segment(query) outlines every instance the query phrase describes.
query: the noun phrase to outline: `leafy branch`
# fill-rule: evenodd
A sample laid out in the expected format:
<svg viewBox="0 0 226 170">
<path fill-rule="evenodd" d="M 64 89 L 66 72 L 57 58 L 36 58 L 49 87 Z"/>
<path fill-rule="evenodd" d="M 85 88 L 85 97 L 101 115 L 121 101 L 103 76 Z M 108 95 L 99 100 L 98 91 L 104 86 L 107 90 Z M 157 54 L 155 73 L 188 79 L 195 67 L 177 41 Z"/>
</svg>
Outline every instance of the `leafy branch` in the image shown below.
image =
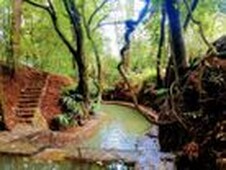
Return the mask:
<svg viewBox="0 0 226 170">
<path fill-rule="evenodd" d="M 204 42 L 210 50 L 210 52 L 212 52 L 217 55 L 217 52 L 214 46 L 210 43 L 209 42 L 206 37 L 204 33 L 203 26 L 202 28 L 202 23 L 194 18 L 193 15 L 192 10 L 189 5 L 187 1 L 188 0 L 183 0 L 184 3 L 188 12 L 188 16 L 189 15 L 192 22 L 198 26 L 200 35 L 201 35 L 201 37 Z"/>
<path fill-rule="evenodd" d="M 62 32 L 59 27 L 56 12 L 52 3 L 51 0 L 48 0 L 48 6 L 42 5 L 43 4 L 39 4 L 30 0 L 23 0 L 26 2 L 31 5 L 46 11 L 49 15 L 51 19 L 55 30 L 60 38 L 67 47 L 71 53 L 75 54 L 76 52 L 76 51 L 69 41 L 67 40 L 65 35 Z"/>
</svg>

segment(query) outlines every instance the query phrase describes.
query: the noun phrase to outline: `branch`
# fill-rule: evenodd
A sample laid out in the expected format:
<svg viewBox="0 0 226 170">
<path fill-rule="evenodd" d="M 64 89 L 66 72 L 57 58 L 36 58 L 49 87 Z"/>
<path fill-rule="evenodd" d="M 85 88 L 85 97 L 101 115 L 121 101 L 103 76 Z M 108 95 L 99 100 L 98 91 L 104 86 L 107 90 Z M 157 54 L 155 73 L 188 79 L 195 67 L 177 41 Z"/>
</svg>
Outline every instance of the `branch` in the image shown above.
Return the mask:
<svg viewBox="0 0 226 170">
<path fill-rule="evenodd" d="M 24 1 L 33 6 L 40 8 L 49 12 L 49 7 L 44 5 L 39 4 L 29 0 L 24 0 Z"/>
<path fill-rule="evenodd" d="M 106 19 L 107 17 L 108 19 L 109 14 L 109 13 L 105 15 L 97 22 L 96 26 L 92 29 L 93 33 L 97 28 L 98 30 L 100 23 Z"/>
<path fill-rule="evenodd" d="M 187 15 L 183 26 L 184 30 L 186 30 L 188 25 L 191 18 L 190 12 L 189 11 Z M 196 8 L 198 4 L 199 0 L 192 0 L 192 2 L 190 6 L 191 12 L 192 13 Z"/>
<path fill-rule="evenodd" d="M 212 52 L 217 55 L 217 52 L 214 46 L 210 43 L 209 42 L 206 37 L 205 37 L 203 28 L 201 22 L 195 19 L 194 18 L 191 10 L 187 1 L 188 0 L 183 0 L 184 3 L 190 16 L 192 22 L 198 26 L 200 35 L 201 35 L 201 37 L 206 45 L 207 45 L 210 50 L 210 52 Z"/>
<path fill-rule="evenodd" d="M 113 22 L 109 22 L 101 23 L 98 25 L 97 26 L 97 27 L 101 27 L 109 25 L 116 25 L 123 24 L 127 21 L 115 21 Z"/>
<path fill-rule="evenodd" d="M 52 3 L 51 0 L 47 0 L 49 5 L 49 7 L 53 14 L 56 15 L 56 13 Z"/>
<path fill-rule="evenodd" d="M 64 34 L 61 31 L 58 25 L 58 23 L 56 13 L 53 5 L 51 1 L 52 0 L 48 0 L 48 2 L 49 6 L 45 6 L 40 4 L 38 4 L 32 1 L 28 0 L 24 0 L 24 1 L 33 6 L 44 10 L 47 11 L 51 19 L 55 30 L 62 41 L 67 47 L 71 53 L 76 53 L 76 51 L 71 44 L 66 38 Z"/>
<path fill-rule="evenodd" d="M 103 0 L 103 2 L 94 10 L 89 19 L 87 23 L 87 24 L 90 28 L 90 26 L 95 16 L 104 6 L 108 1 L 109 0 Z"/>
</svg>

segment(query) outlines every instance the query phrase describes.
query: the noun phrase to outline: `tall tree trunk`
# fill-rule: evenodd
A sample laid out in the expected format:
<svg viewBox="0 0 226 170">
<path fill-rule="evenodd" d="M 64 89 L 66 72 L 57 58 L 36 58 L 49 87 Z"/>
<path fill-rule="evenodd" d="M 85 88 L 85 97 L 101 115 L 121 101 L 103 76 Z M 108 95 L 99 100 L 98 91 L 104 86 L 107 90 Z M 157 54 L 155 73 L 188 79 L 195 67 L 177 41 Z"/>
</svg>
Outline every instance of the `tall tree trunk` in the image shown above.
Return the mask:
<svg viewBox="0 0 226 170">
<path fill-rule="evenodd" d="M 169 21 L 171 44 L 171 55 L 173 63 L 173 69 L 172 67 L 174 73 L 175 71 L 176 78 L 178 78 L 179 84 L 182 79 L 184 75 L 187 65 L 186 60 L 186 56 L 184 40 L 183 38 L 181 26 L 180 17 L 179 5 L 177 0 L 166 0 L 165 3 L 166 10 L 168 17 Z M 171 73 L 172 71 L 172 70 L 170 71 Z"/>
<path fill-rule="evenodd" d="M 79 76 L 79 80 L 77 89 L 79 93 L 83 96 L 84 101 L 87 106 L 89 105 L 89 97 L 88 80 L 88 75 L 87 70 L 86 61 L 84 53 L 83 44 L 83 35 L 81 26 L 78 26 L 76 29 L 76 33 L 77 49 L 77 53 L 73 55 L 74 59 L 76 62 L 78 69 Z"/>
<path fill-rule="evenodd" d="M 85 109 L 88 110 L 89 108 L 89 95 L 88 80 L 88 76 L 86 62 L 85 56 L 83 46 L 84 48 L 83 32 L 82 27 L 80 14 L 76 6 L 72 0 L 64 0 L 64 5 L 70 19 L 74 33 L 75 38 L 76 42 L 76 51 L 73 52 L 74 61 L 76 62 L 78 69 L 79 76 L 79 80 L 77 89 L 78 93 L 79 93 L 82 95 L 85 106 Z"/>
<path fill-rule="evenodd" d="M 58 24 L 58 20 L 55 8 L 51 0 L 47 0 L 48 4 L 49 5 L 44 5 L 34 2 L 30 0 L 23 0 L 29 3 L 29 4 L 44 10 L 50 15 L 54 28 L 57 34 L 73 56 L 73 60 L 74 64 L 76 64 L 78 68 L 79 79 L 77 89 L 76 91 L 82 96 L 83 102 L 83 108 L 85 112 L 86 115 L 90 109 L 89 104 L 89 96 L 88 79 L 88 75 L 87 70 L 86 61 L 84 53 L 83 34 L 82 25 L 80 19 L 80 14 L 73 0 L 63 0 L 63 3 L 68 16 L 71 24 L 72 32 L 74 37 L 75 43 L 68 41 L 66 37 L 60 29 Z"/>
<path fill-rule="evenodd" d="M 102 81 L 102 67 L 100 55 L 97 44 L 96 43 L 92 35 L 92 33 L 90 27 L 91 21 L 90 21 L 93 15 L 96 11 L 97 10 L 101 8 L 97 8 L 91 16 L 88 22 L 85 16 L 85 8 L 84 4 L 82 8 L 82 12 L 83 18 L 84 28 L 86 32 L 87 37 L 91 44 L 92 50 L 93 50 L 96 61 L 97 73 L 97 81 L 96 83 L 94 79 L 94 83 L 97 88 L 97 96 L 98 104 L 102 99 L 103 84 Z M 104 0 L 103 2 L 105 2 Z M 85 3 L 84 1 L 83 3 Z"/>
<path fill-rule="evenodd" d="M 7 58 L 7 62 L 13 71 L 15 68 L 16 62 L 18 59 L 20 55 L 20 33 L 22 17 L 22 4 L 23 0 L 12 0 L 12 11 L 11 28 L 10 46 L 10 52 L 8 57 Z"/>
<path fill-rule="evenodd" d="M 157 75 L 157 87 L 162 87 L 163 83 L 162 84 L 161 69 L 161 61 L 162 51 L 165 39 L 165 23 L 166 17 L 165 10 L 165 6 L 162 6 L 162 17 L 160 25 L 160 37 L 158 50 L 157 57 L 156 69 Z"/>
</svg>

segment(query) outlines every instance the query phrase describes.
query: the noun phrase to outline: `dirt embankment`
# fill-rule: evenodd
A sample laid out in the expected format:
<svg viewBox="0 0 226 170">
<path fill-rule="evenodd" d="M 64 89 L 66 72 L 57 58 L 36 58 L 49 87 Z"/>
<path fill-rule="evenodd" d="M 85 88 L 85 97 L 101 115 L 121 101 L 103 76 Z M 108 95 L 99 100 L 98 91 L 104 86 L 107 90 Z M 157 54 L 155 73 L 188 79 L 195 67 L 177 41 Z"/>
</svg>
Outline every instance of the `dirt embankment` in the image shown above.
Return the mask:
<svg viewBox="0 0 226 170">
<path fill-rule="evenodd" d="M 61 106 L 59 105 L 59 101 L 62 88 L 69 85 L 73 83 L 74 82 L 70 79 L 62 76 L 56 75 L 49 75 L 48 77 L 46 86 L 44 94 L 42 97 L 41 102 L 41 112 L 47 121 L 49 123 L 57 114 L 61 113 Z"/>
<path fill-rule="evenodd" d="M 8 67 L 1 63 L 0 66 L 0 97 L 2 100 L 2 105 L 4 113 L 4 120 L 7 128 L 12 129 L 16 125 L 17 121 L 16 117 L 15 108 L 19 99 L 20 92 L 26 87 L 30 84 L 30 82 L 34 81 L 35 74 L 43 74 L 44 72 L 38 70 L 33 68 L 23 66 L 17 69 L 13 77 L 10 77 L 6 74 L 4 74 Z M 47 73 L 47 78 L 46 83 L 43 89 L 44 91 L 42 97 L 41 95 L 41 100 L 39 108 L 44 117 L 47 121 L 49 123 L 52 118 L 57 114 L 61 113 L 61 109 L 58 102 L 60 95 L 62 87 L 72 84 L 72 80 L 66 77 L 61 76 Z"/>
</svg>

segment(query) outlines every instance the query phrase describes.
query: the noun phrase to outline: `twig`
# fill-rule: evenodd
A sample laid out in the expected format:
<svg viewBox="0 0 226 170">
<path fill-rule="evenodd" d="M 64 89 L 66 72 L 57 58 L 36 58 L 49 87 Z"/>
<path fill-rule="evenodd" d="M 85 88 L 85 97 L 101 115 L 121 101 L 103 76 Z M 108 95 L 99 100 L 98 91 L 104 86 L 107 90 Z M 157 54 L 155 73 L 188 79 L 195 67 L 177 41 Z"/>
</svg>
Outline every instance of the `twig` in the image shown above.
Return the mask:
<svg viewBox="0 0 226 170">
<path fill-rule="evenodd" d="M 103 0 L 103 1 L 93 12 L 88 20 L 87 24 L 90 28 L 90 26 L 95 16 L 104 6 L 108 1 L 109 0 Z"/>
<path fill-rule="evenodd" d="M 24 0 L 24 1 L 33 6 L 40 8 L 49 12 L 49 7 L 44 5 L 39 4 L 29 0 Z"/>
<path fill-rule="evenodd" d="M 191 10 L 187 1 L 188 0 L 183 0 L 184 3 L 190 16 L 192 22 L 198 26 L 200 35 L 201 35 L 201 37 L 204 42 L 208 47 L 210 50 L 210 52 L 212 52 L 217 55 L 217 52 L 214 46 L 210 43 L 209 42 L 206 37 L 205 38 L 204 31 L 202 25 L 203 24 L 199 21 L 195 19 L 194 18 L 192 12 L 192 10 Z"/>
<path fill-rule="evenodd" d="M 188 128 L 184 121 L 183 120 L 177 113 L 175 108 L 175 104 L 173 100 L 173 96 L 172 98 L 173 94 L 173 90 L 176 84 L 176 81 L 174 81 L 170 87 L 170 91 L 169 89 L 170 93 L 171 100 L 172 112 L 173 114 L 178 121 L 184 128 L 184 129 L 188 130 Z"/>
<path fill-rule="evenodd" d="M 61 31 L 58 25 L 58 23 L 56 13 L 52 3 L 51 0 L 48 0 L 48 2 L 49 6 L 45 6 L 34 2 L 29 0 L 23 0 L 29 4 L 38 8 L 40 8 L 48 12 L 48 14 L 49 14 L 53 24 L 55 30 L 60 38 L 65 44 L 69 50 L 70 51 L 74 54 L 75 52 L 76 54 L 76 51 L 71 44 L 66 38 L 66 37 Z"/>
<path fill-rule="evenodd" d="M 189 11 L 184 22 L 183 26 L 184 30 L 186 30 L 188 25 L 191 18 L 190 12 Z M 190 7 L 192 13 L 194 10 L 195 10 L 198 4 L 199 0 L 192 0 Z"/>
</svg>

